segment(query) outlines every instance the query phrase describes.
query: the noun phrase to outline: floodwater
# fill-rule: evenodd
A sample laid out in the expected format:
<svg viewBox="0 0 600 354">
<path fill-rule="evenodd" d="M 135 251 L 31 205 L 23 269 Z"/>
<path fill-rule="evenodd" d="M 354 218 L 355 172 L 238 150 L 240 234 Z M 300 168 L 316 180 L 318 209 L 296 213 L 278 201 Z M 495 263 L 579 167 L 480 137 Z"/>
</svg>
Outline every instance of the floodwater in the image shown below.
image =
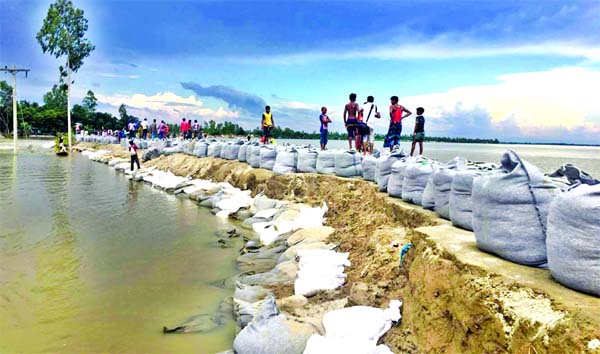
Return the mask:
<svg viewBox="0 0 600 354">
<path fill-rule="evenodd" d="M 461 156 L 473 161 L 490 162 L 499 163 L 503 152 L 508 149 L 514 150 L 524 159 L 535 165 L 544 173 L 553 172 L 565 163 L 572 163 L 600 180 L 600 147 L 580 146 L 546 145 L 500 144 L 477 144 L 424 142 L 424 156 L 441 161 L 447 161 L 457 156 Z M 330 140 L 327 148 L 334 149 L 348 149 L 348 141 Z M 316 140 L 282 140 L 277 143 L 288 142 L 299 144 L 311 144 L 318 148 L 320 143 Z M 411 142 L 402 141 L 401 146 L 405 152 L 410 153 Z M 378 141 L 375 145 L 378 149 L 383 150 L 383 142 Z"/>
<path fill-rule="evenodd" d="M 186 199 L 180 199 L 141 183 L 131 182 L 105 165 L 92 162 L 78 153 L 61 159 L 52 153 L 26 150 L 13 157 L 12 151 L 0 151 L 0 353 L 38 353 L 42 352 L 67 353 L 115 352 L 144 353 L 213 353 L 229 349 L 235 334 L 235 324 L 231 320 L 223 327 L 208 333 L 174 334 L 162 335 L 162 326 L 174 327 L 192 315 L 213 313 L 221 301 L 233 292 L 214 284 L 236 274 L 235 260 L 236 248 L 222 249 L 217 246 L 214 230 L 230 224 Z"/>
</svg>

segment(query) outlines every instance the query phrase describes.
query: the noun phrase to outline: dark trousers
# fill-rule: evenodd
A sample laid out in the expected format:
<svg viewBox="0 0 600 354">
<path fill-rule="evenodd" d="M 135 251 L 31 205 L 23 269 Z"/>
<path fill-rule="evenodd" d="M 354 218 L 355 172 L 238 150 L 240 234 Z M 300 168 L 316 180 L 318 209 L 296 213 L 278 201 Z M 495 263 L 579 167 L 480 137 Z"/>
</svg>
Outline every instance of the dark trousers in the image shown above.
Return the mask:
<svg viewBox="0 0 600 354">
<path fill-rule="evenodd" d="M 148 131 L 147 129 L 143 129 L 142 132 L 142 139 L 145 139 L 143 140 L 147 139 L 147 135 Z"/>
<path fill-rule="evenodd" d="M 141 169 L 139 159 L 136 153 L 135 155 L 131 155 L 131 171 L 135 170 L 134 169 L 134 161 L 137 165 L 137 169 Z"/>
</svg>

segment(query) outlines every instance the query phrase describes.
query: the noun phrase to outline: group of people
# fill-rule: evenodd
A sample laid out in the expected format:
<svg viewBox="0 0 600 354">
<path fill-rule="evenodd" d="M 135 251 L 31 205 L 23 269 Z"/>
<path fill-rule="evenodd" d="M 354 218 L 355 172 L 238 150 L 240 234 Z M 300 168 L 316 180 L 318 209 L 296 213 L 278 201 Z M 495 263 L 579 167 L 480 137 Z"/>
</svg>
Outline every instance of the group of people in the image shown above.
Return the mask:
<svg viewBox="0 0 600 354">
<path fill-rule="evenodd" d="M 361 108 L 356 101 L 358 96 L 352 92 L 349 96 L 349 102 L 344 106 L 343 119 L 348 135 L 349 150 L 353 148 L 352 144 L 354 141 L 354 149 L 365 154 L 373 154 L 375 137 L 373 119 L 381 119 L 381 114 L 374 102 L 374 96 L 368 96 L 366 101 Z M 413 113 L 400 104 L 398 96 L 391 96 L 390 101 L 389 114 L 390 122 L 387 134 L 384 141 L 384 146 L 392 150 L 397 146 L 399 146 L 402 132 L 402 121 Z M 421 155 L 423 151 L 423 143 L 425 136 L 424 124 L 425 126 L 424 108 L 420 107 L 415 110 L 417 114 L 412 137 L 411 157 L 418 143 Z M 323 106 L 319 117 L 320 125 L 320 144 L 321 150 L 326 150 L 328 141 L 329 124 L 333 122 L 327 113 L 328 108 Z M 262 115 L 261 126 L 263 133 L 262 142 L 268 143 L 272 137 L 272 130 L 274 126 L 274 120 L 270 106 L 266 106 L 265 111 Z"/>
<path fill-rule="evenodd" d="M 182 118 L 182 123 L 181 121 L 180 127 L 181 137 L 185 140 L 198 138 L 200 135 L 202 131 L 201 130 L 201 125 L 196 121 L 198 120 L 194 120 L 194 123 L 191 122 L 191 119 L 186 121 L 186 118 Z"/>
</svg>

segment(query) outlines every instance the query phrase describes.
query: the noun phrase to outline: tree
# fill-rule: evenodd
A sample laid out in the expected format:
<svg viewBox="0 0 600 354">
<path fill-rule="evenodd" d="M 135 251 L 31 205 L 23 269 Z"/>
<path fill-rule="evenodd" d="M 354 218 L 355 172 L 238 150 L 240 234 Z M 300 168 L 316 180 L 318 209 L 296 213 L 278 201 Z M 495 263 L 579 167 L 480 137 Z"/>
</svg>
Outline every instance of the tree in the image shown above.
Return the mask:
<svg viewBox="0 0 600 354">
<path fill-rule="evenodd" d="M 66 67 L 60 67 L 60 83 L 64 82 L 64 78 L 67 77 L 67 114 L 68 136 L 69 150 L 71 146 L 70 96 L 70 87 L 72 83 L 70 76 L 72 72 L 77 72 L 79 68 L 83 65 L 83 59 L 87 57 L 95 48 L 88 38 L 84 38 L 86 32 L 88 28 L 88 21 L 84 16 L 83 10 L 75 8 L 71 0 L 56 0 L 56 2 L 50 5 L 47 15 L 36 37 L 44 53 L 48 52 L 58 58 L 66 56 Z"/>
<path fill-rule="evenodd" d="M 128 116 L 126 108 L 127 107 L 123 104 L 121 104 L 118 109 L 119 114 L 121 121 L 122 124 L 126 124 L 128 120 Z"/>
<path fill-rule="evenodd" d="M 46 107 L 64 111 L 66 115 L 67 100 L 68 100 L 67 96 L 67 92 L 64 87 L 65 86 L 59 85 L 53 85 L 52 89 L 43 96 L 44 105 L 48 106 Z"/>
<path fill-rule="evenodd" d="M 94 94 L 91 90 L 88 90 L 88 91 L 82 102 L 84 107 L 92 114 L 96 112 L 97 104 L 97 99 Z"/>
<path fill-rule="evenodd" d="M 8 136 L 10 129 L 12 125 L 12 121 L 10 117 L 12 117 L 12 86 L 5 81 L 0 81 L 0 133 L 4 128 Z"/>
</svg>

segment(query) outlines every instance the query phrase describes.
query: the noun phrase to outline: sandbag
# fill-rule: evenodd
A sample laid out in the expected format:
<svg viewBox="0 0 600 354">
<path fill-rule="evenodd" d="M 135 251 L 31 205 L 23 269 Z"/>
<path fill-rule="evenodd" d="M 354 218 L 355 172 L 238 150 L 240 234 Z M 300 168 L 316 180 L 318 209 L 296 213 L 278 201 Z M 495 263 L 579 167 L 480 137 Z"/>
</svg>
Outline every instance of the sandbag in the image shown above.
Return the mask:
<svg viewBox="0 0 600 354">
<path fill-rule="evenodd" d="M 254 168 L 259 168 L 260 166 L 260 154 L 261 146 L 252 146 L 248 148 L 247 157 L 247 161 L 250 166 Z"/>
<path fill-rule="evenodd" d="M 552 275 L 558 282 L 570 288 L 600 297 L 600 185 L 589 185 L 583 184 L 557 196 L 551 205 L 548 213 L 547 244 L 548 265 Z"/>
<path fill-rule="evenodd" d="M 229 153 L 231 147 L 231 143 L 225 143 L 221 146 L 221 150 L 220 153 L 218 157 L 223 158 L 221 159 L 226 159 Z"/>
<path fill-rule="evenodd" d="M 402 158 L 395 162 L 391 167 L 391 173 L 388 180 L 387 185 L 387 189 L 388 195 L 393 196 L 391 197 L 401 198 L 402 194 L 402 186 L 406 169 L 410 163 L 414 162 L 414 159 L 408 158 Z"/>
<path fill-rule="evenodd" d="M 434 188 L 433 183 L 433 173 L 435 173 L 435 168 L 431 176 L 429 176 L 428 181 L 425 188 L 423 192 L 421 206 L 422 204 L 422 207 L 428 210 L 434 210 L 435 206 Z"/>
<path fill-rule="evenodd" d="M 223 143 L 219 142 L 215 142 L 208 145 L 207 155 L 208 157 L 219 158 L 220 156 Z"/>
<path fill-rule="evenodd" d="M 375 181 L 375 177 L 377 164 L 377 158 L 373 156 L 367 156 L 363 157 L 362 162 L 363 178 L 368 181 Z"/>
<path fill-rule="evenodd" d="M 445 219 L 450 220 L 449 209 L 449 202 L 452 183 L 457 170 L 464 169 L 466 165 L 466 160 L 456 157 L 444 166 L 442 166 L 434 171 L 432 180 L 434 191 L 435 207 L 434 209 L 438 215 Z"/>
<path fill-rule="evenodd" d="M 358 151 L 352 150 L 340 152 L 335 153 L 334 158 L 334 163 L 335 175 L 341 177 L 349 177 L 362 176 L 363 171 L 362 168 L 362 157 Z"/>
<path fill-rule="evenodd" d="M 160 156 L 160 152 L 158 148 L 154 147 L 144 151 L 142 155 L 142 161 L 147 161 L 151 160 Z"/>
<path fill-rule="evenodd" d="M 574 185 L 579 184 L 593 185 L 600 184 L 600 181 L 594 178 L 584 171 L 572 164 L 565 164 L 558 169 L 554 172 L 548 175 L 549 177 L 560 178 L 564 178 L 568 184 Z"/>
<path fill-rule="evenodd" d="M 471 231 L 473 230 L 472 213 L 472 187 L 474 179 L 482 175 L 484 172 L 477 169 L 467 169 L 463 170 L 457 171 L 453 179 L 449 201 L 449 216 L 452 223 L 455 226 Z"/>
<path fill-rule="evenodd" d="M 473 212 L 473 225 L 478 247 L 482 250 L 496 255 L 519 264 L 543 267 L 547 265 L 546 246 L 546 225 L 549 206 L 552 201 L 560 191 L 558 187 L 542 175 L 536 167 L 521 159 L 515 152 L 509 150 L 504 153 L 501 162 L 501 168 L 474 179 L 472 192 Z"/>
<path fill-rule="evenodd" d="M 290 148 L 285 150 L 278 153 L 276 157 L 274 166 L 273 167 L 273 171 L 275 174 L 282 175 L 288 173 L 295 173 L 297 165 L 298 159 L 298 153 L 295 148 Z"/>
<path fill-rule="evenodd" d="M 188 155 L 193 155 L 193 152 L 196 141 L 186 141 L 182 143 L 183 148 L 183 152 Z"/>
<path fill-rule="evenodd" d="M 376 177 L 378 186 L 380 192 L 386 192 L 387 190 L 389 178 L 391 174 L 392 170 L 392 165 L 399 160 L 406 156 L 402 150 L 395 150 L 389 155 L 385 156 L 378 159 L 377 166 L 377 173 Z"/>
<path fill-rule="evenodd" d="M 418 205 L 422 205 L 422 197 L 426 186 L 430 176 L 432 176 L 434 169 L 434 162 L 424 159 L 408 164 L 406 168 L 402 186 L 402 199 L 407 202 Z"/>
<path fill-rule="evenodd" d="M 237 158 L 239 162 L 247 162 L 247 153 L 248 147 L 251 145 L 247 144 L 242 144 L 244 145 L 241 145 L 238 152 L 238 156 Z"/>
<path fill-rule="evenodd" d="M 260 158 L 259 167 L 264 169 L 271 170 L 273 169 L 276 159 L 277 154 L 277 150 L 274 148 L 266 146 L 264 146 L 260 148 Z"/>
<path fill-rule="evenodd" d="M 208 152 L 208 144 L 205 142 L 197 142 L 194 147 L 194 149 L 193 154 L 198 157 L 206 157 Z"/>
<path fill-rule="evenodd" d="M 238 142 L 231 145 L 230 146 L 225 158 L 228 160 L 237 160 L 238 158 L 240 149 L 242 145 Z"/>
<path fill-rule="evenodd" d="M 311 335 L 317 332 L 316 328 L 309 324 L 286 318 L 286 316 L 280 314 L 275 302 L 274 296 L 270 295 L 266 297 L 261 310 L 252 320 L 236 337 L 233 344 L 233 348 L 237 354 L 302 354 L 305 348 L 306 343 Z"/>
<path fill-rule="evenodd" d="M 320 151 L 318 155 L 316 165 L 317 173 L 321 174 L 330 175 L 335 175 L 335 151 L 324 150 L 326 151 Z"/>
<path fill-rule="evenodd" d="M 319 153 L 314 149 L 308 148 L 306 149 L 299 149 L 298 155 L 297 172 L 306 173 L 317 173 L 317 161 Z"/>
</svg>

